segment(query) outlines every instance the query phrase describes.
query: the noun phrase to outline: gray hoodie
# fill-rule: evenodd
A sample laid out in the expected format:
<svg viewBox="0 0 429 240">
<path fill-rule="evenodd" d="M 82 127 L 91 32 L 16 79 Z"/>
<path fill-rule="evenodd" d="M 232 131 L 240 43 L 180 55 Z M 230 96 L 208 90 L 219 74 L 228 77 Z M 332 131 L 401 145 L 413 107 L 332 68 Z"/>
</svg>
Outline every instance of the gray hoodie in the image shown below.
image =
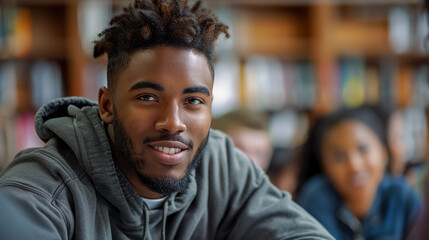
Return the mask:
<svg viewBox="0 0 429 240">
<path fill-rule="evenodd" d="M 185 193 L 176 193 L 168 196 L 161 209 L 149 210 L 141 198 L 113 162 L 109 143 L 105 128 L 98 114 L 97 103 L 81 98 L 61 98 L 48 103 L 37 112 L 35 121 L 37 134 L 46 143 L 45 147 L 25 150 L 18 154 L 14 160 L 0 175 L 0 192 L 12 199 L 14 204 L 25 211 L 22 218 L 29 219 L 32 226 L 26 230 L 31 231 L 35 239 L 229 239 L 333 239 L 322 226 L 290 199 L 290 195 L 277 189 L 271 184 L 263 171 L 252 163 L 248 157 L 234 147 L 230 139 L 220 132 L 212 130 L 200 166 L 192 172 L 191 181 Z"/>
</svg>

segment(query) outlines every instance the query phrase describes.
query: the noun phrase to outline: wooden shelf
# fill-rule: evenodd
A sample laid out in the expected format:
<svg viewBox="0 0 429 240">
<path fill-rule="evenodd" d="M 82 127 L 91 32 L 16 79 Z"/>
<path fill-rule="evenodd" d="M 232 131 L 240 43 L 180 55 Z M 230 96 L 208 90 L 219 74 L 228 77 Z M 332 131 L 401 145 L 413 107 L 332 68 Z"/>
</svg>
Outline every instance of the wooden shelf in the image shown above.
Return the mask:
<svg viewBox="0 0 429 240">
<path fill-rule="evenodd" d="M 262 1 L 258 0 L 207 0 L 206 3 L 213 5 L 236 6 L 240 7 L 245 6 L 263 6 L 261 7 L 270 6 L 308 6 L 328 3 L 334 5 L 338 6 L 351 5 L 356 6 L 379 5 L 420 5 L 423 3 L 419 0 L 266 0 Z M 121 2 L 127 2 L 124 0 L 114 0 Z"/>
<path fill-rule="evenodd" d="M 305 9 L 294 9 L 280 10 L 266 9 L 258 11 L 254 11 L 251 9 L 245 9 L 237 12 L 235 22 L 235 29 L 234 36 L 236 43 L 236 49 L 239 55 L 244 56 L 249 54 L 256 54 L 276 56 L 303 57 L 308 57 L 310 53 L 309 50 L 309 42 L 310 42 L 308 29 L 301 26 L 306 24 L 302 18 L 302 14 L 306 14 Z"/>
<path fill-rule="evenodd" d="M 337 55 L 353 53 L 358 53 L 362 55 L 382 55 L 391 51 L 391 47 L 389 43 L 389 35 L 387 22 L 360 22 L 347 20 L 335 23 L 331 30 L 333 34 L 332 38 L 331 47 L 335 54 Z"/>
<path fill-rule="evenodd" d="M 333 93 L 339 86 L 332 87 L 334 79 L 339 81 L 337 75 L 339 71 L 338 62 L 347 57 L 357 55 L 372 68 L 378 68 L 382 63 L 392 61 L 394 65 L 398 65 L 398 74 L 404 79 L 411 78 L 413 71 L 423 65 L 429 65 L 429 54 L 423 55 L 412 50 L 402 54 L 396 54 L 392 49 L 389 39 L 388 17 L 390 9 L 397 6 L 404 6 L 415 12 L 419 11 L 422 0 L 206 0 L 203 4 L 220 9 L 227 8 L 231 16 L 231 34 L 235 46 L 227 53 L 235 55 L 239 62 L 239 97 L 242 104 L 246 101 L 244 71 L 244 64 L 249 56 L 260 55 L 277 58 L 286 62 L 310 62 L 312 75 L 316 77 L 316 105 L 305 109 L 313 117 L 331 111 L 339 105 L 337 96 Z M 66 96 L 84 96 L 89 91 L 84 78 L 89 79 L 88 69 L 95 68 L 101 69 L 107 62 L 106 55 L 95 60 L 83 51 L 78 25 L 78 3 L 86 0 L 0 0 L 0 10 L 4 11 L 7 5 L 31 10 L 31 37 L 22 39 L 31 41 L 29 51 L 19 54 L 6 47 L 0 49 L 0 63 L 15 62 L 28 66 L 40 59 L 48 59 L 60 64 Z M 18 87 L 19 102 L 15 114 L 31 109 L 30 88 L 28 82 L 22 81 Z M 130 4 L 133 0 L 111 0 L 113 11 Z M 400 100 L 393 103 L 399 106 L 404 106 L 409 102 Z M 404 99 L 409 99 L 409 93 Z"/>
<path fill-rule="evenodd" d="M 210 4 L 219 4 L 233 6 L 253 5 L 262 6 L 306 6 L 323 3 L 324 2 L 329 2 L 336 5 L 391 5 L 395 4 L 417 5 L 421 4 L 421 0 L 262 0 L 264 1 L 258 0 L 206 0 L 205 3 Z M 82 0 L 2 0 L 2 3 L 7 4 L 24 4 L 33 6 L 42 5 L 61 5 L 74 4 Z M 127 5 L 133 2 L 132 0 L 112 0 L 112 3 L 118 5 Z"/>
<path fill-rule="evenodd" d="M 389 28 L 387 20 L 389 7 L 399 5 L 409 6 L 414 9 L 419 6 L 421 0 L 334 0 L 330 1 L 304 0 L 209 0 L 204 2 L 210 6 L 227 7 L 233 10 L 233 30 L 232 35 L 235 43 L 233 53 L 242 59 L 255 55 L 265 55 L 283 59 L 306 59 L 311 61 L 315 64 L 317 82 L 321 85 L 333 78 L 335 64 L 341 57 L 355 54 L 370 59 L 392 58 L 402 63 L 417 65 L 428 62 L 428 55 L 422 55 L 411 52 L 398 55 L 392 51 L 389 41 Z M 95 60 L 85 54 L 82 48 L 78 28 L 78 0 L 3 0 L 0 6 L 9 5 L 31 9 L 32 25 L 31 49 L 26 55 L 16 55 L 7 49 L 0 49 L 0 60 L 4 61 L 13 60 L 51 59 L 62 63 L 67 95 L 82 95 L 84 92 L 82 80 L 85 69 L 95 62 L 99 61 L 106 62 L 105 58 L 99 60 Z M 329 90 L 321 89 L 318 94 L 320 98 L 319 102 L 321 111 L 331 108 L 333 101 L 330 97 Z M 130 0 L 112 0 L 113 8 L 130 4 Z"/>
</svg>

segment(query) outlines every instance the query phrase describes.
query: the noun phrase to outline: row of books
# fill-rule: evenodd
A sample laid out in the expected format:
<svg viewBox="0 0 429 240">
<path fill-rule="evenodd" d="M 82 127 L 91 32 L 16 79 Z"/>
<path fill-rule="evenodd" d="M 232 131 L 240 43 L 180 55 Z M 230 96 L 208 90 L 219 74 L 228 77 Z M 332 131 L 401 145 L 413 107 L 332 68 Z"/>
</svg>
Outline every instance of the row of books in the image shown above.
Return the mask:
<svg viewBox="0 0 429 240">
<path fill-rule="evenodd" d="M 367 102 L 399 107 L 415 106 L 426 107 L 429 105 L 429 63 L 423 63 L 415 65 L 400 64 L 396 61 L 392 59 L 382 59 L 378 64 L 367 64 L 363 58 L 357 57 L 345 58 L 339 61 L 338 68 L 339 76 L 336 83 L 339 84 L 340 100 L 345 106 L 356 106 Z"/>
<path fill-rule="evenodd" d="M 34 128 L 34 113 L 25 113 L 14 116 L 6 116 L 4 115 L 0 116 L 0 170 L 6 166 L 14 157 L 18 152 L 24 149 L 32 147 L 39 147 L 43 145 L 43 143 L 38 137 Z"/>
<path fill-rule="evenodd" d="M 401 133 L 395 137 L 402 138 L 401 142 L 404 146 L 406 158 L 403 160 L 413 162 L 422 161 L 425 157 L 427 149 L 427 137 L 428 135 L 426 111 L 423 107 L 408 107 L 403 109 L 396 109 L 395 113 L 401 118 Z M 311 126 L 309 116 L 304 112 L 293 109 L 287 109 L 275 112 L 269 117 L 269 131 L 274 147 L 279 148 L 294 148 L 299 146 L 304 143 L 309 129 Z"/>
<path fill-rule="evenodd" d="M 63 75 L 63 69 L 60 63 L 56 61 L 37 60 L 35 61 L 7 60 L 0 63 L 0 113 L 12 115 L 16 112 L 30 111 L 34 111 L 50 100 L 68 95 L 66 89 L 65 81 Z M 82 88 L 81 95 L 92 100 L 97 100 L 97 96 L 99 87 L 107 85 L 107 74 L 106 65 L 96 62 L 86 65 L 82 74 Z"/>
<path fill-rule="evenodd" d="M 424 63 L 412 65 L 402 64 L 393 59 L 381 59 L 377 62 L 367 62 L 365 58 L 356 56 L 344 57 L 338 60 L 334 70 L 336 76 L 328 82 L 321 82 L 316 79 L 315 65 L 309 60 L 284 60 L 270 57 L 257 56 L 248 58 L 242 63 L 232 57 L 219 60 L 216 66 L 216 75 L 214 91 L 214 114 L 226 112 L 238 106 L 250 108 L 257 110 L 278 110 L 286 108 L 313 109 L 318 100 L 317 88 L 329 89 L 336 106 L 356 106 L 366 103 L 381 103 L 386 105 L 403 107 L 410 106 L 420 106 L 425 107 L 429 105 L 429 65 Z"/>
<path fill-rule="evenodd" d="M 397 6 L 389 9 L 388 19 L 389 41 L 393 51 L 397 53 L 414 52 L 425 54 L 429 53 L 429 43 L 427 39 L 429 32 L 427 27 L 428 19 L 428 14 L 419 8 L 413 8 L 405 6 Z"/>
<path fill-rule="evenodd" d="M 62 69 L 59 63 L 55 61 L 38 60 L 34 61 L 10 60 L 0 62 L 0 170 L 13 159 L 14 155 L 21 150 L 31 147 L 36 147 L 44 145 L 36 134 L 34 127 L 34 118 L 37 109 L 47 102 L 55 98 L 66 96 L 65 86 L 63 85 Z M 93 100 L 97 99 L 98 88 L 102 85 L 106 85 L 106 69 L 104 65 L 98 63 L 88 65 L 83 74 L 83 95 Z"/>
<path fill-rule="evenodd" d="M 52 99 L 64 96 L 64 91 L 62 73 L 61 67 L 59 63 L 54 61 L 48 61 L 40 60 L 30 63 L 23 61 L 16 60 L 14 61 L 8 61 L 0 62 L 0 111 L 4 114 L 14 115 L 15 112 L 35 110 L 48 101 Z"/>
<path fill-rule="evenodd" d="M 36 109 L 48 101 L 55 98 L 64 96 L 62 73 L 59 63 L 52 61 L 39 60 L 30 63 L 26 61 L 14 60 L 10 60 L 0 62 L 0 169 L 13 159 L 13 156 L 19 151 L 26 148 L 41 146 L 42 142 L 37 136 L 34 127 L 34 118 Z"/>
<path fill-rule="evenodd" d="M 30 9 L 26 8 L 20 8 L 13 6 L 9 6 L 0 4 L 0 49 L 3 54 L 8 55 L 12 55 L 18 57 L 22 57 L 28 55 L 31 50 L 33 41 L 32 27 L 32 15 Z"/>
<path fill-rule="evenodd" d="M 54 24 L 48 22 L 53 20 L 45 17 L 51 7 L 53 13 L 59 8 L 55 5 L 47 5 L 41 12 L 39 8 L 23 7 L 13 1 L 9 3 L 0 3 L 0 53 L 9 58 L 21 58 L 30 56 L 34 52 L 41 55 L 47 54 L 39 51 L 40 45 L 43 45 L 43 51 L 56 51 L 52 48 L 60 48 L 66 44 L 65 40 L 67 36 L 63 35 L 66 31 L 57 29 L 58 28 L 66 28 L 64 19 L 55 19 L 59 22 Z M 83 50 L 90 56 L 92 55 L 92 42 L 97 38 L 97 34 L 103 30 L 107 26 L 112 14 L 112 4 L 108 1 L 80 1 L 77 8 L 78 16 L 78 28 Z M 56 46 L 46 47 L 46 41 L 52 41 Z M 50 25 L 47 27 L 41 25 L 46 25 L 47 21 Z M 57 51 L 64 55 L 64 51 Z"/>
</svg>

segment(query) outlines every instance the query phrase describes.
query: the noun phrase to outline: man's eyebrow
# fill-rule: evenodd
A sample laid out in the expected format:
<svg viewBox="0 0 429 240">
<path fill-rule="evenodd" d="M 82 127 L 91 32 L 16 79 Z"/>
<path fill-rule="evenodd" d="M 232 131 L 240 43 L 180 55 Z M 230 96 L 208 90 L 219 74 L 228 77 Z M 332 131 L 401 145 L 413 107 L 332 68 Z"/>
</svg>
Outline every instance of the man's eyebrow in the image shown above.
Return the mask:
<svg viewBox="0 0 429 240">
<path fill-rule="evenodd" d="M 164 89 L 161 85 L 154 83 L 148 82 L 144 82 L 140 81 L 133 85 L 129 90 L 130 91 L 143 88 L 150 88 L 159 91 L 164 91 Z"/>
<path fill-rule="evenodd" d="M 210 96 L 210 92 L 207 87 L 201 86 L 198 86 L 194 87 L 190 87 L 183 90 L 183 94 L 188 94 L 198 92 L 203 93 L 209 96 Z"/>
</svg>

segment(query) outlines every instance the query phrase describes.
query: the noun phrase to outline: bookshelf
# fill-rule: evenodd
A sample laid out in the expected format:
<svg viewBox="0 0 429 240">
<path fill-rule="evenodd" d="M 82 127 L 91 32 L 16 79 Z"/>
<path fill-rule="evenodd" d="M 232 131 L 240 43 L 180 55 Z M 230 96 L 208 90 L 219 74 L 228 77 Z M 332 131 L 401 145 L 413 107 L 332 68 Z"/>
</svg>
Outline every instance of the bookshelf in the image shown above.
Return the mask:
<svg viewBox="0 0 429 240">
<path fill-rule="evenodd" d="M 341 106 L 356 106 L 365 103 L 377 103 L 402 110 L 405 119 L 420 118 L 421 114 L 428 115 L 428 102 L 429 62 L 429 47 L 424 48 L 424 36 L 428 35 L 427 20 L 422 16 L 421 1 L 390 0 L 360 1 L 289 1 L 272 0 L 264 1 L 241 0 L 213 1 L 209 3 L 221 12 L 227 9 L 234 12 L 228 25 L 232 26 L 234 46 L 230 50 L 237 59 L 241 67 L 239 82 L 240 106 L 273 113 L 295 109 L 298 113 L 306 112 L 310 125 L 314 117 L 327 113 Z M 428 154 L 424 148 L 420 147 L 419 152 L 409 158 L 426 158 Z M 270 97 L 273 101 L 284 101 L 274 109 L 260 103 L 269 102 Z M 285 88 L 286 99 L 279 98 L 279 94 L 273 94 L 279 89 Z M 429 149 L 427 133 L 415 137 L 426 142 L 426 149 Z M 276 80 L 271 81 L 273 87 L 264 78 L 285 80 L 283 85 Z M 280 71 L 274 66 L 281 64 L 283 69 L 282 74 L 273 74 Z M 254 86 L 260 94 L 248 90 L 249 85 Z M 428 124 L 426 119 L 426 124 L 419 127 L 422 131 L 426 131 Z M 411 116 L 416 108 L 421 110 L 419 115 Z M 247 68 L 255 70 L 253 74 L 247 74 Z M 408 121 L 410 130 L 414 128 L 412 121 Z M 255 55 L 257 59 L 266 58 L 254 64 Z M 254 80 L 254 75 L 260 75 L 259 80 Z M 268 62 L 269 67 L 263 67 Z"/>
<path fill-rule="evenodd" d="M 282 1 L 273 0 L 261 2 L 256 1 L 235 0 L 231 1 L 210 1 L 212 5 L 221 8 L 235 8 L 234 26 L 235 46 L 233 50 L 239 59 L 246 59 L 255 55 L 259 55 L 277 58 L 281 61 L 308 59 L 314 65 L 317 90 L 317 105 L 313 107 L 314 111 L 322 113 L 328 112 L 345 102 L 341 99 L 337 99 L 339 94 L 332 91 L 339 91 L 342 81 L 339 76 L 344 58 L 361 59 L 364 71 L 382 71 L 383 62 L 393 63 L 399 72 L 403 72 L 403 68 L 417 68 L 421 66 L 427 66 L 429 59 L 428 50 L 424 51 L 420 49 L 423 41 L 417 26 L 422 22 L 419 1 L 346 1 Z M 402 50 L 395 46 L 395 37 L 392 33 L 394 21 L 390 19 L 395 11 L 405 11 L 409 19 L 408 34 L 407 46 Z M 396 31 L 397 36 L 405 31 Z M 407 103 L 401 103 L 400 107 L 404 107 Z M 398 80 L 392 78 L 392 82 Z"/>
<path fill-rule="evenodd" d="M 233 84 L 238 107 L 255 107 L 271 113 L 285 110 L 296 109 L 307 114 L 310 118 L 330 111 L 344 104 L 354 105 L 363 102 L 381 102 L 403 108 L 416 105 L 427 109 L 429 92 L 428 81 L 429 56 L 427 51 L 422 51 L 420 0 L 351 0 L 347 1 L 287 0 L 205 0 L 206 4 L 213 8 L 231 28 L 232 39 L 219 44 L 217 61 L 227 66 L 216 76 L 224 76 L 238 83 Z M 37 107 L 32 98 L 34 89 L 31 82 L 37 72 L 32 74 L 35 64 L 44 63 L 48 75 L 61 84 L 58 96 L 84 96 L 94 99 L 98 86 L 104 77 L 106 58 L 93 59 L 83 45 L 82 32 L 80 5 L 90 1 L 66 0 L 2 0 L 0 4 L 0 117 L 0 129 L 6 129 L 16 118 L 36 111 Z M 396 8 L 400 19 L 409 18 L 412 25 L 403 27 L 410 32 L 403 34 L 400 29 L 396 34 L 408 36 L 406 50 L 397 51 L 403 46 L 403 42 L 394 40 L 391 17 Z M 0 142 L 10 150 L 12 133 L 0 130 Z M 131 2 L 125 0 L 111 0 L 109 8 L 110 13 Z M 256 74 L 248 69 L 253 66 L 260 78 L 248 77 Z M 255 93 L 253 84 L 263 90 Z M 0 161 L 12 158 L 8 156 L 0 156 Z M 94 1 L 105 3 L 109 1 Z"/>
<path fill-rule="evenodd" d="M 34 116 L 37 108 L 50 99 L 58 97 L 73 95 L 82 95 L 81 75 L 87 62 L 87 58 L 81 49 L 77 21 L 77 3 L 70 1 L 5 1 L 0 2 L 0 140 L 1 148 L 0 157 L 0 170 L 12 159 L 16 152 L 24 148 L 42 145 L 34 130 Z"/>
</svg>

